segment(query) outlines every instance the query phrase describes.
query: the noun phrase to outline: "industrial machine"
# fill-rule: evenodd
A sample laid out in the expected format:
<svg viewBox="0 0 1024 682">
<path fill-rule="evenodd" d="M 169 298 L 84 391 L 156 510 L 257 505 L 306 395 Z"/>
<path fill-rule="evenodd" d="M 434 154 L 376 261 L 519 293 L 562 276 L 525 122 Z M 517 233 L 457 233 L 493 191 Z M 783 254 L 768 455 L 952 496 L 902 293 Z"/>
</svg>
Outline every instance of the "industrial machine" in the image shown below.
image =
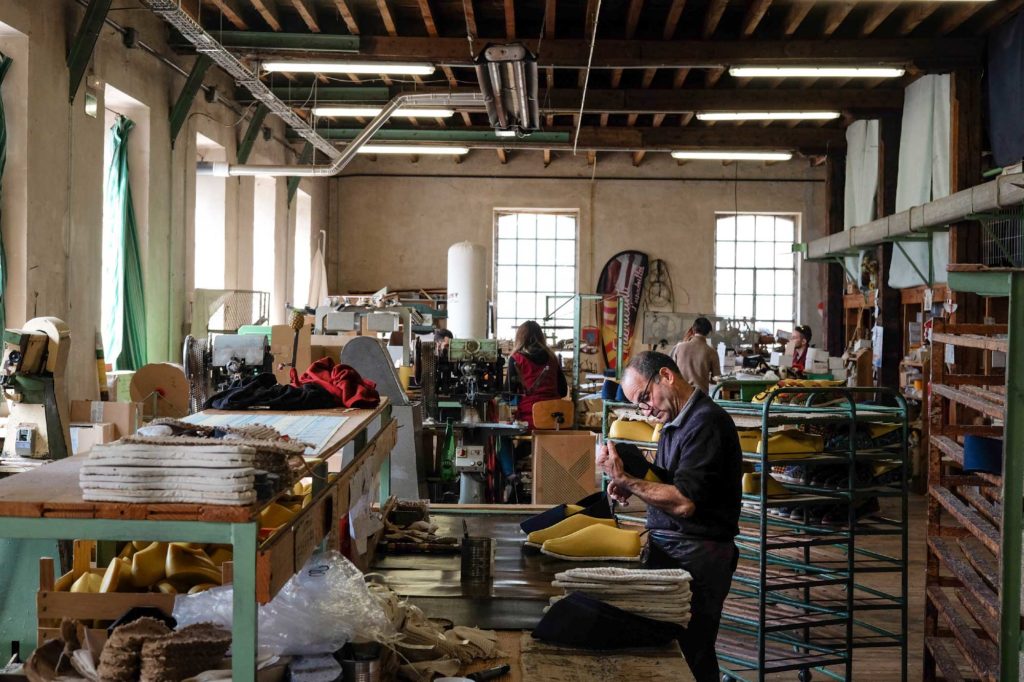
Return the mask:
<svg viewBox="0 0 1024 682">
<path fill-rule="evenodd" d="M 447 352 L 437 353 L 433 342 L 422 343 L 420 347 L 420 378 L 428 415 L 438 421 L 452 420 L 470 422 L 487 420 L 486 405 L 501 394 L 505 359 L 501 354 L 496 340 L 460 339 L 451 339 Z"/>
<path fill-rule="evenodd" d="M 186 337 L 183 350 L 183 364 L 189 385 L 190 399 L 190 412 L 199 411 L 210 396 L 226 388 L 234 381 L 265 372 L 273 372 L 273 359 L 268 338 L 263 334 L 214 334 L 207 338 L 196 338 L 190 335 Z"/>
<path fill-rule="evenodd" d="M 390 306 L 378 305 L 370 298 L 361 303 L 353 303 L 351 297 L 336 297 L 329 297 L 328 302 L 316 308 L 314 334 L 325 335 L 358 332 L 365 330 L 373 334 L 393 334 L 400 331 L 402 335 L 401 352 L 401 361 L 403 366 L 411 366 L 412 338 L 414 326 L 423 322 L 423 316 L 418 310 L 404 306 Z"/>
<path fill-rule="evenodd" d="M 64 374 L 70 349 L 70 330 L 62 320 L 54 317 L 42 317 L 29 320 L 22 329 L 8 329 L 4 331 L 4 344 L 0 380 L 9 411 L 6 437 L 3 450 L 4 465 L 32 464 L 32 460 L 47 460 L 60 459 L 70 455 L 69 412 L 70 405 L 64 385 Z"/>
</svg>

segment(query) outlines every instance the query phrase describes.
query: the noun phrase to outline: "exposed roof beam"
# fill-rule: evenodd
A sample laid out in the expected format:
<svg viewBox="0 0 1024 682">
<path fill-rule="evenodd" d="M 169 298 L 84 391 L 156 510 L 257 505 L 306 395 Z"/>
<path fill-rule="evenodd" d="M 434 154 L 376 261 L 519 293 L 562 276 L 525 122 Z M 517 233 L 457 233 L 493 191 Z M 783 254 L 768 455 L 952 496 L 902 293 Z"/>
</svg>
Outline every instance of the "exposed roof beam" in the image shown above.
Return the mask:
<svg viewBox="0 0 1024 682">
<path fill-rule="evenodd" d="M 433 13 L 428 0 L 418 0 L 418 3 L 428 35 L 432 37 L 438 37 L 438 33 Z M 458 82 L 451 68 L 447 66 L 442 66 L 442 71 L 448 80 L 451 87 L 458 87 Z"/>
<path fill-rule="evenodd" d="M 243 10 L 238 0 L 204 0 L 205 4 L 211 5 L 217 8 L 230 23 L 236 28 L 240 30 L 248 30 L 249 27 L 245 21 L 243 15 Z"/>
<path fill-rule="evenodd" d="M 478 36 L 478 31 L 475 16 L 475 11 L 472 0 L 464 0 L 462 4 L 464 11 L 464 21 L 466 24 L 471 36 L 475 38 Z"/>
<path fill-rule="evenodd" d="M 791 149 L 807 153 L 845 147 L 845 133 L 842 129 L 808 127 L 791 129 L 779 127 L 667 127 L 605 128 L 589 126 L 580 129 L 579 148 L 592 151 L 630 151 L 665 152 L 684 148 Z M 474 148 L 556 150 L 572 149 L 572 129 L 562 128 L 525 138 L 512 140 L 497 138 L 491 128 L 465 128 L 403 130 L 387 128 L 377 133 L 374 141 L 385 142 L 422 143 L 453 142 Z M 334 129 L 319 130 L 326 139 L 342 142 L 352 139 L 361 129 Z"/>
<path fill-rule="evenodd" d="M 741 29 L 741 35 L 744 37 L 750 37 L 754 33 L 771 4 L 772 0 L 753 0 L 750 4 Z"/>
<path fill-rule="evenodd" d="M 810 11 L 814 4 L 813 0 L 797 0 L 791 4 L 787 12 L 783 27 L 783 34 L 787 37 L 793 36 Z"/>
<path fill-rule="evenodd" d="M 514 0 L 504 0 L 504 13 L 506 32 L 506 38 L 510 40 L 515 39 L 516 35 L 516 24 Z"/>
<path fill-rule="evenodd" d="M 587 164 L 591 166 L 595 165 L 597 161 L 597 152 L 592 150 L 586 153 Z"/>
<path fill-rule="evenodd" d="M 673 0 L 672 5 L 670 6 L 663 32 L 663 39 L 667 41 L 673 39 L 683 10 L 685 5 L 685 0 Z"/>
<path fill-rule="evenodd" d="M 868 15 L 860 32 L 861 36 L 869 36 L 890 16 L 899 4 L 895 2 L 882 2 L 875 6 Z"/>
<path fill-rule="evenodd" d="M 935 2 L 922 2 L 924 3 L 914 4 L 908 9 L 901 22 L 899 30 L 900 35 L 907 35 L 913 32 L 919 25 L 936 11 L 941 3 Z"/>
<path fill-rule="evenodd" d="M 630 0 L 627 12 L 627 17 L 624 36 L 627 40 L 634 37 L 643 5 L 643 0 Z M 611 88 L 618 88 L 620 83 L 623 71 L 622 69 L 614 69 L 611 76 Z"/>
<path fill-rule="evenodd" d="M 986 13 L 978 25 L 974 27 L 974 33 L 978 35 L 983 35 L 993 28 L 1024 7 L 1024 0 L 1008 0 L 1001 4 L 985 4 L 991 10 Z"/>
<path fill-rule="evenodd" d="M 707 39 L 712 37 L 716 29 L 727 6 L 728 0 L 711 0 L 705 15 L 702 31 L 703 38 Z"/>
<path fill-rule="evenodd" d="M 634 167 L 639 167 L 641 164 L 647 152 L 640 150 L 633 152 L 632 157 L 632 163 Z"/>
<path fill-rule="evenodd" d="M 303 21 L 312 33 L 320 33 L 321 30 L 317 21 L 315 9 L 309 0 L 290 0 L 291 4 L 298 13 Z"/>
<path fill-rule="evenodd" d="M 358 24 L 353 13 L 349 7 L 346 0 L 334 0 L 334 3 L 348 30 L 353 35 L 359 35 L 360 31 Z"/>
<path fill-rule="evenodd" d="M 955 30 L 976 13 L 983 8 L 987 6 L 985 2 L 966 2 L 952 8 L 936 30 L 936 35 L 943 36 Z"/>
<path fill-rule="evenodd" d="M 596 40 L 595 27 L 597 19 L 599 0 L 587 0 L 584 31 L 584 42 L 588 45 L 587 54 L 589 54 L 589 45 L 592 38 Z M 586 79 L 586 68 L 579 72 L 577 81 L 580 88 L 584 87 Z"/>
<path fill-rule="evenodd" d="M 544 27 L 544 38 L 550 40 L 554 39 L 556 31 L 556 4 L 555 0 L 546 0 L 545 4 Z M 546 70 L 546 77 L 547 87 L 549 90 L 553 88 L 555 84 L 553 67 Z M 549 117 L 546 124 L 550 127 L 553 123 L 552 119 Z"/>
<path fill-rule="evenodd" d="M 397 34 L 396 26 L 386 0 L 376 0 L 376 4 L 387 33 L 391 36 L 396 36 Z"/>
<path fill-rule="evenodd" d="M 843 2 L 830 6 L 825 18 L 823 29 L 824 36 L 830 36 L 835 32 L 850 13 L 854 7 L 854 2 Z"/>
<path fill-rule="evenodd" d="M 551 164 L 552 158 L 552 153 L 550 149 L 543 149 L 543 159 L 544 167 L 547 168 Z"/>
<path fill-rule="evenodd" d="M 282 31 L 282 26 L 276 5 L 275 0 L 249 0 L 250 4 L 254 7 L 270 28 L 275 31 Z"/>
<path fill-rule="evenodd" d="M 499 160 L 501 164 L 508 164 L 508 155 L 507 151 L 503 148 L 496 148 L 496 153 Z"/>
</svg>

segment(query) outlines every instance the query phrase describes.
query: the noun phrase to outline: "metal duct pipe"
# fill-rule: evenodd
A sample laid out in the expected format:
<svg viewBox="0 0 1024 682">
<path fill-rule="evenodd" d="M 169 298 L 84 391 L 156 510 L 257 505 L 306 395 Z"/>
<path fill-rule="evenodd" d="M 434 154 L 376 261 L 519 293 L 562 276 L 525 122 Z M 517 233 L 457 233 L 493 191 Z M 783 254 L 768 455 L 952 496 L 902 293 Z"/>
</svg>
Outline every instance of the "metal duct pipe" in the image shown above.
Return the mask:
<svg viewBox="0 0 1024 682">
<path fill-rule="evenodd" d="M 885 241 L 898 239 L 970 219 L 973 214 L 995 211 L 1016 206 L 1024 202 L 1024 173 L 1016 173 L 998 177 L 994 180 L 868 223 L 853 227 L 848 230 L 806 243 L 806 258 L 811 259 L 820 259 L 855 253 L 864 248 L 877 245 Z"/>
<path fill-rule="evenodd" d="M 444 105 L 456 107 L 478 106 L 484 102 L 484 96 L 480 93 L 449 94 L 445 93 L 401 93 L 392 98 L 358 135 L 337 155 L 330 164 L 318 165 L 233 165 L 221 162 L 197 162 L 197 174 L 205 175 L 232 176 L 273 176 L 328 177 L 337 175 L 348 165 L 358 152 L 400 107 L 408 105 Z"/>
</svg>

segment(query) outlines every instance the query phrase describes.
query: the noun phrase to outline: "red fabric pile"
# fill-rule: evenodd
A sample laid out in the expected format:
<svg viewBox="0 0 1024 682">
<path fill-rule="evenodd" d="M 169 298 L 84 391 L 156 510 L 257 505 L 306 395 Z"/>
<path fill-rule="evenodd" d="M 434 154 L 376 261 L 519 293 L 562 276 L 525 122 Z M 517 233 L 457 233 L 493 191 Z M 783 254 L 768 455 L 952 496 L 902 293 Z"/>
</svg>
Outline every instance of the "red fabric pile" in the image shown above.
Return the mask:
<svg viewBox="0 0 1024 682">
<path fill-rule="evenodd" d="M 351 366 L 335 363 L 333 359 L 328 357 L 316 361 L 299 376 L 294 367 L 291 371 L 291 385 L 297 388 L 305 384 L 316 384 L 334 396 L 342 406 L 354 408 L 373 408 L 380 404 L 380 398 L 375 382 L 364 378 Z"/>
</svg>

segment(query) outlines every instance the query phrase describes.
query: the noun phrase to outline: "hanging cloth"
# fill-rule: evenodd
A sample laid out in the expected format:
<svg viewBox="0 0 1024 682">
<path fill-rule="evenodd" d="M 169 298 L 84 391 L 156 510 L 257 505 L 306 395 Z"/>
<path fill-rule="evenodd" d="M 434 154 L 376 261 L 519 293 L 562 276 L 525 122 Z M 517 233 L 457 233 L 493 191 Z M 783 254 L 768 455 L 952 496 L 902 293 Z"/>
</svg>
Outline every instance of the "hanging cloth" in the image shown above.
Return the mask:
<svg viewBox="0 0 1024 682">
<path fill-rule="evenodd" d="M 856 120 L 846 130 L 847 148 L 844 191 L 844 230 L 872 221 L 876 216 L 876 196 L 878 184 L 879 124 L 878 120 Z M 845 270 L 855 278 L 855 283 L 859 288 L 863 252 L 859 255 L 845 257 Z"/>
<path fill-rule="evenodd" d="M 103 235 L 103 261 L 102 330 L 105 356 L 120 369 L 136 370 L 146 363 L 146 326 L 144 293 L 137 227 L 130 185 L 127 149 L 128 137 L 135 124 L 125 116 L 118 116 L 111 130 L 111 159 L 106 178 Z"/>
<path fill-rule="evenodd" d="M 316 308 L 328 297 L 328 287 L 324 254 L 326 243 L 326 232 L 321 229 L 316 252 L 312 259 L 309 290 L 307 298 L 307 307 Z"/>
<path fill-rule="evenodd" d="M 6 299 L 7 269 L 6 254 L 2 232 L 0 230 L 0 332 L 6 328 Z M 2 181 L 6 160 L 7 137 L 5 113 L 3 105 L 2 98 L 0 98 L 0 197 L 2 197 Z M 0 52 L 0 86 L 2 84 L 13 60 Z M 0 215 L 0 225 L 2 225 L 2 215 Z"/>
</svg>

